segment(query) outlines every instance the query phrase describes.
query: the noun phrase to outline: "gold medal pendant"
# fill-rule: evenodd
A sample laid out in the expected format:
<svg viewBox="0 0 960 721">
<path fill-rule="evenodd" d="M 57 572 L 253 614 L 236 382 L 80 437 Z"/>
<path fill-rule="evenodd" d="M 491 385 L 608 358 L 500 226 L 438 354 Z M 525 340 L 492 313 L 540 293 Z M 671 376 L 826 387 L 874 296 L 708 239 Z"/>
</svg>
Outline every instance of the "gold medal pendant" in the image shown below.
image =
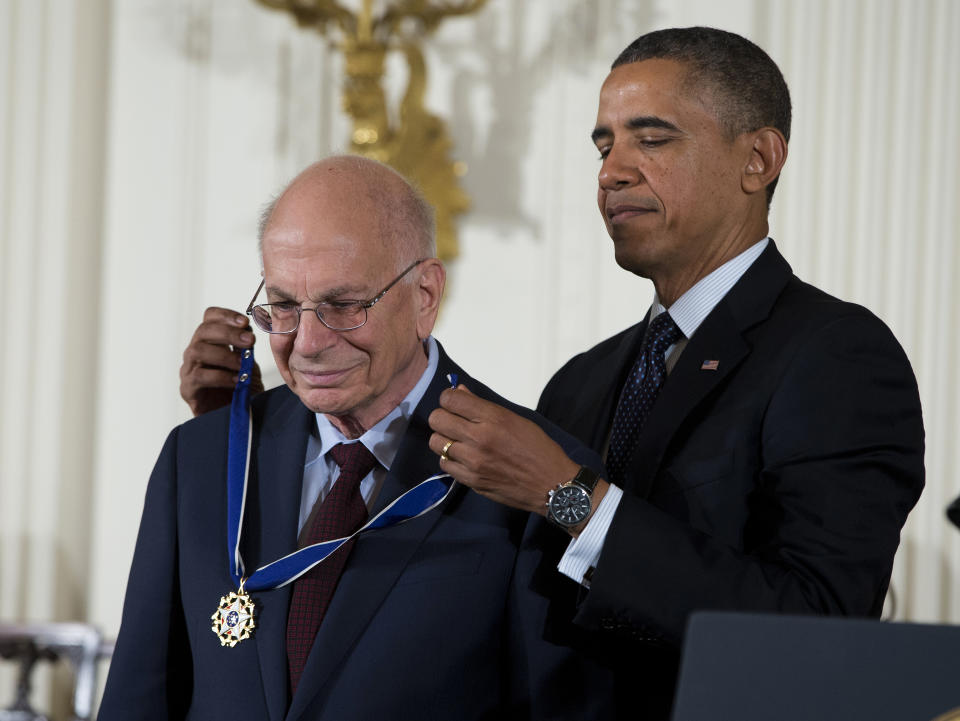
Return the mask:
<svg viewBox="0 0 960 721">
<path fill-rule="evenodd" d="M 222 646 L 228 646 L 233 647 L 243 640 L 249 638 L 255 627 L 254 613 L 255 607 L 251 598 L 244 590 L 242 581 L 237 593 L 232 591 L 227 595 L 222 597 L 217 610 L 211 617 L 212 623 L 212 630 L 219 638 Z"/>
</svg>

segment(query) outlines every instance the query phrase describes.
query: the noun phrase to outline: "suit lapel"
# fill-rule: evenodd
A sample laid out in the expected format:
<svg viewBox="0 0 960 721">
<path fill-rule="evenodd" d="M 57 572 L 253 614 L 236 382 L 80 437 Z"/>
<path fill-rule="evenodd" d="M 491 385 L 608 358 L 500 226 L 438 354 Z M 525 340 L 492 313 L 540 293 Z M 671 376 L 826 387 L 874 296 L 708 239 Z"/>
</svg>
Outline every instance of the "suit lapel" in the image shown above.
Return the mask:
<svg viewBox="0 0 960 721">
<path fill-rule="evenodd" d="M 292 392 L 284 389 L 282 399 L 264 410 L 262 419 L 255 417 L 255 428 L 265 429 L 255 440 L 256 493 L 248 501 L 246 518 L 244 558 L 248 573 L 295 550 L 303 471 L 307 440 L 314 417 Z M 258 607 L 255 637 L 260 661 L 261 677 L 271 721 L 279 721 L 285 717 L 288 700 L 287 662 L 285 645 L 286 623 L 292 584 L 283 587 L 253 594 Z"/>
<path fill-rule="evenodd" d="M 767 248 L 700 325 L 679 358 L 662 389 L 641 433 L 627 469 L 627 477 L 632 479 L 630 490 L 641 497 L 647 497 L 662 463 L 667 447 L 684 421 L 702 401 L 740 365 L 750 352 L 750 345 L 744 335 L 748 329 L 768 316 L 774 303 L 792 274 L 790 267 L 779 253 L 771 239 Z M 704 361 L 717 361 L 716 370 L 702 368 Z"/>
<path fill-rule="evenodd" d="M 586 443 L 599 454 L 603 453 L 612 420 L 623 385 L 639 352 L 648 323 L 649 313 L 647 319 L 625 332 L 612 352 L 597 361 L 584 381 L 583 390 L 576 395 L 584 401 L 578 408 L 570 409 L 572 413 L 563 427 L 575 437 Z"/>
<path fill-rule="evenodd" d="M 300 718 L 318 696 L 322 696 L 328 684 L 358 638 L 369 625 L 398 579 L 442 515 L 435 510 L 419 518 L 358 538 L 306 663 L 297 694 L 293 698 L 288 716 L 291 720 Z M 431 433 L 428 423 L 429 413 L 438 406 L 440 392 L 446 387 L 446 373 L 456 372 L 465 383 L 469 381 L 440 348 L 440 361 L 434 378 L 414 412 L 405 435 L 375 504 L 373 513 L 379 512 L 392 500 L 427 478 L 441 472 L 438 457 L 429 450 L 428 441 Z"/>
<path fill-rule="evenodd" d="M 728 311 L 721 302 L 700 326 L 681 355 L 663 387 L 650 413 L 631 456 L 626 476 L 632 479 L 632 491 L 643 498 L 648 495 L 667 446 L 683 421 L 693 410 L 743 359 L 749 351 L 749 347 L 732 324 Z M 700 370 L 702 360 L 718 360 L 717 370 Z"/>
</svg>

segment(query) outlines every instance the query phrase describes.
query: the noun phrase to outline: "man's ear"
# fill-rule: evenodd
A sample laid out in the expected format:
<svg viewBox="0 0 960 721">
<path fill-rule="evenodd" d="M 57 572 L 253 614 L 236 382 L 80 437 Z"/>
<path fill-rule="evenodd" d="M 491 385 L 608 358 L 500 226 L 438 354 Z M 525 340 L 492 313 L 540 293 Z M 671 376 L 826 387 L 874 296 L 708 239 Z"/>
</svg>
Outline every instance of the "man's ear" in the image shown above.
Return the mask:
<svg viewBox="0 0 960 721">
<path fill-rule="evenodd" d="M 777 128 L 765 127 L 748 134 L 748 139 L 750 143 L 748 159 L 743 169 L 741 185 L 744 192 L 750 194 L 764 191 L 768 185 L 778 177 L 787 157 L 787 140 Z"/>
<path fill-rule="evenodd" d="M 427 260 L 422 264 L 415 291 L 417 295 L 419 306 L 417 321 L 417 333 L 420 340 L 426 339 L 432 331 L 437 317 L 445 285 L 445 268 L 442 262 L 435 257 Z"/>
</svg>

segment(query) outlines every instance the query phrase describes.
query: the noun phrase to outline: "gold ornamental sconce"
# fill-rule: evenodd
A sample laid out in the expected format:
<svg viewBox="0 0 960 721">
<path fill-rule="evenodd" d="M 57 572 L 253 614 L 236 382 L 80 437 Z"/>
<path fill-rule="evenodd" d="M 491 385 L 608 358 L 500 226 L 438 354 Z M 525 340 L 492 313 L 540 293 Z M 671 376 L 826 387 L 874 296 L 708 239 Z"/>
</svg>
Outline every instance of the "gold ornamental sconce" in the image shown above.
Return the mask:
<svg viewBox="0 0 960 721">
<path fill-rule="evenodd" d="M 427 111 L 424 105 L 426 85 L 426 66 L 420 44 L 447 17 L 468 15 L 484 7 L 486 0 L 381 0 L 375 15 L 374 0 L 362 0 L 362 7 L 356 12 L 336 0 L 257 0 L 262 6 L 290 12 L 299 26 L 312 28 L 329 39 L 345 56 L 345 75 L 342 100 L 344 108 L 352 120 L 350 151 L 390 165 L 417 185 L 436 212 L 438 256 L 447 262 L 459 254 L 454 218 L 469 209 L 471 201 L 459 182 L 467 169 L 464 163 L 454 161 L 451 156 L 452 142 L 443 119 Z M 398 52 L 405 58 L 409 71 L 409 79 L 397 113 L 393 114 L 398 120 L 392 123 L 382 83 L 387 52 Z"/>
</svg>

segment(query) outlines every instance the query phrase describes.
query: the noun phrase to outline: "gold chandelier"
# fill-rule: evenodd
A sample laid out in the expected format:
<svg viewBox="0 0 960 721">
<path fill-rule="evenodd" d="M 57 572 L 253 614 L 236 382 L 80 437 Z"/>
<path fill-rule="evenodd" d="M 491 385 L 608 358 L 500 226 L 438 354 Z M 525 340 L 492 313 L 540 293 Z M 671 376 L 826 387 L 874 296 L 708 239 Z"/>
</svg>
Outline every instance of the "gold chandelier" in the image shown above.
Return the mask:
<svg viewBox="0 0 960 721">
<path fill-rule="evenodd" d="M 424 105 L 426 67 L 420 44 L 447 17 L 467 15 L 483 7 L 487 0 L 393 0 L 375 15 L 372 0 L 363 0 L 361 9 L 355 13 L 336 0 L 256 0 L 266 7 L 290 12 L 300 26 L 312 28 L 330 39 L 345 56 L 345 76 L 342 103 L 353 122 L 350 147 L 352 152 L 389 164 L 417 185 L 436 211 L 438 254 L 442 260 L 451 260 L 459 254 L 454 218 L 469 209 L 470 200 L 458 180 L 466 173 L 466 164 L 451 159 L 452 142 L 443 119 L 427 111 Z M 397 113 L 398 122 L 391 123 L 382 83 L 387 53 L 393 51 L 403 54 L 409 69 L 409 80 Z"/>
</svg>

